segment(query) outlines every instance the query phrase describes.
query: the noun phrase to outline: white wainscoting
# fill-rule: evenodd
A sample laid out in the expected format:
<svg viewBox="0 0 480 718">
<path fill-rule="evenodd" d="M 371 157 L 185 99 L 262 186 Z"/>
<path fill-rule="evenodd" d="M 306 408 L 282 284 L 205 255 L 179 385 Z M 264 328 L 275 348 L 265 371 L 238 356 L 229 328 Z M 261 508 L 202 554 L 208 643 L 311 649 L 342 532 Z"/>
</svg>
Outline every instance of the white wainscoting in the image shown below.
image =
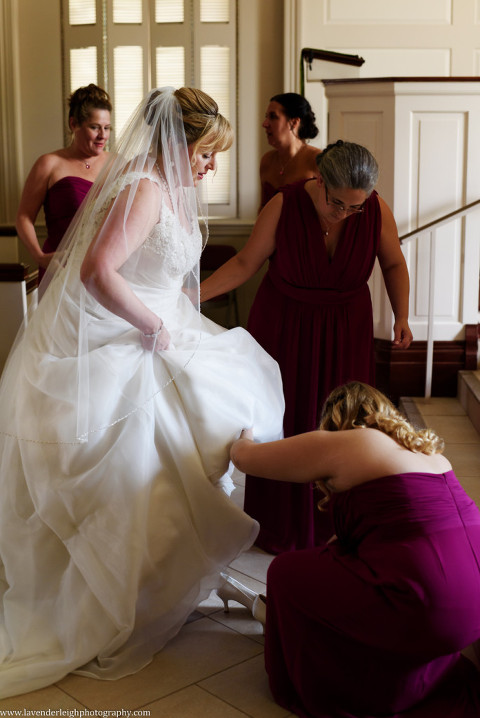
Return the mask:
<svg viewBox="0 0 480 718">
<path fill-rule="evenodd" d="M 332 81 L 326 85 L 329 108 L 329 140 L 344 139 L 357 142 L 368 147 L 378 160 L 381 170 L 378 189 L 393 211 L 401 235 L 480 198 L 480 132 L 480 80 L 402 81 L 360 80 L 338 82 Z M 458 220 L 437 231 L 435 310 L 435 339 L 448 341 L 464 338 L 464 325 L 478 323 L 480 211 L 462 220 Z M 411 279 L 410 322 L 415 340 L 427 339 L 428 281 L 430 254 L 428 235 L 403 246 Z M 371 284 L 374 306 L 375 337 L 385 339 L 391 338 L 393 319 L 379 270 L 377 266 Z"/>
</svg>

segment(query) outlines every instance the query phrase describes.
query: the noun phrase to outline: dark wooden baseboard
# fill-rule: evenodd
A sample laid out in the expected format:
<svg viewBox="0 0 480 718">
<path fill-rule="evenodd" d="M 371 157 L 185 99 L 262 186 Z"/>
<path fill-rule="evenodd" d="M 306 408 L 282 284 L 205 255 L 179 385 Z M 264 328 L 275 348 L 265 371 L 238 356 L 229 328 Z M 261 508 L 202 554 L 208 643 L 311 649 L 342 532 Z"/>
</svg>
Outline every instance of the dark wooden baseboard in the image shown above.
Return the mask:
<svg viewBox="0 0 480 718">
<path fill-rule="evenodd" d="M 397 404 L 400 396 L 423 396 L 425 388 L 427 341 L 414 341 L 407 350 L 395 349 L 391 341 L 375 338 L 376 370 L 376 386 Z M 457 396 L 457 375 L 459 370 L 466 369 L 472 370 L 477 368 L 478 325 L 474 324 L 465 326 L 465 341 L 435 341 L 433 353 L 432 396 Z"/>
</svg>

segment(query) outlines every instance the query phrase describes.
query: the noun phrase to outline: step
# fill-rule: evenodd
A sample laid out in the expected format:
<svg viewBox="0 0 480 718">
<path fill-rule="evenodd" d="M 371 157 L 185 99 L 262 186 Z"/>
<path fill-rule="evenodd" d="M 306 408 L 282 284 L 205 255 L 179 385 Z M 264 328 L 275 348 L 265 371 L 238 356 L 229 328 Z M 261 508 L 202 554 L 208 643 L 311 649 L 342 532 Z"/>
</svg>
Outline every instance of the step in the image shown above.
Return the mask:
<svg viewBox="0 0 480 718">
<path fill-rule="evenodd" d="M 479 433 L 480 433 L 480 372 L 477 370 L 467 371 L 469 370 L 461 370 L 458 374 L 458 387 L 457 396 L 462 407 Z"/>
<path fill-rule="evenodd" d="M 421 397 L 401 397 L 399 401 L 399 409 L 416 428 L 425 428 L 425 416 L 432 415 L 443 415 L 465 413 L 480 436 L 480 370 L 460 370 L 458 374 L 457 389 L 457 398 L 432 397 L 428 399 Z"/>
</svg>

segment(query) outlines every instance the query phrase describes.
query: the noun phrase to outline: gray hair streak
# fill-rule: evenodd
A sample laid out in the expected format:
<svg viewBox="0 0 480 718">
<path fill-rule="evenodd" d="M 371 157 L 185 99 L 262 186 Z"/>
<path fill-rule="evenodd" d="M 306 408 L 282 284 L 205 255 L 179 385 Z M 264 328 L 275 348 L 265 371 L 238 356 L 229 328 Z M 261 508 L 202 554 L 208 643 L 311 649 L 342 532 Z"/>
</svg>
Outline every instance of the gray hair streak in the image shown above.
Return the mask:
<svg viewBox="0 0 480 718">
<path fill-rule="evenodd" d="M 378 181 L 378 165 L 375 159 L 368 149 L 355 143 L 339 141 L 328 145 L 316 158 L 317 167 L 325 183 L 328 188 L 341 189 L 345 188 L 362 190 L 369 196 Z"/>
</svg>

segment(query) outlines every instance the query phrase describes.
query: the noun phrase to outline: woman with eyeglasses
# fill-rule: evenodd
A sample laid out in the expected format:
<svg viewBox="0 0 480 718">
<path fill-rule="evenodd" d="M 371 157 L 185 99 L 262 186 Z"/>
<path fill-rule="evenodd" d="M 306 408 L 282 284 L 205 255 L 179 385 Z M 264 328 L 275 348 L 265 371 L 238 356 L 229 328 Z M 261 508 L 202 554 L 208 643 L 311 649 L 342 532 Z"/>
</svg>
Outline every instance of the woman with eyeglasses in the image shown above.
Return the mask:
<svg viewBox="0 0 480 718">
<path fill-rule="evenodd" d="M 401 250 L 395 221 L 390 209 L 374 190 L 378 175 L 378 163 L 367 149 L 357 144 L 339 141 L 329 145 L 317 157 L 318 177 L 297 182 L 281 188 L 260 213 L 251 236 L 243 249 L 201 284 L 201 297 L 203 301 L 243 284 L 269 259 L 268 270 L 260 286 L 250 312 L 248 330 L 280 365 L 284 386 L 285 402 L 284 433 L 286 437 L 316 429 L 324 400 L 335 387 L 353 379 L 374 385 L 374 346 L 372 304 L 367 283 L 378 257 L 395 319 L 393 345 L 399 348 L 407 348 L 413 340 L 408 321 L 409 280 L 407 266 Z M 257 546 L 273 554 L 315 546 L 327 539 L 333 531 L 325 515 L 317 512 L 312 486 L 247 477 L 244 509 L 261 523 Z"/>
</svg>

